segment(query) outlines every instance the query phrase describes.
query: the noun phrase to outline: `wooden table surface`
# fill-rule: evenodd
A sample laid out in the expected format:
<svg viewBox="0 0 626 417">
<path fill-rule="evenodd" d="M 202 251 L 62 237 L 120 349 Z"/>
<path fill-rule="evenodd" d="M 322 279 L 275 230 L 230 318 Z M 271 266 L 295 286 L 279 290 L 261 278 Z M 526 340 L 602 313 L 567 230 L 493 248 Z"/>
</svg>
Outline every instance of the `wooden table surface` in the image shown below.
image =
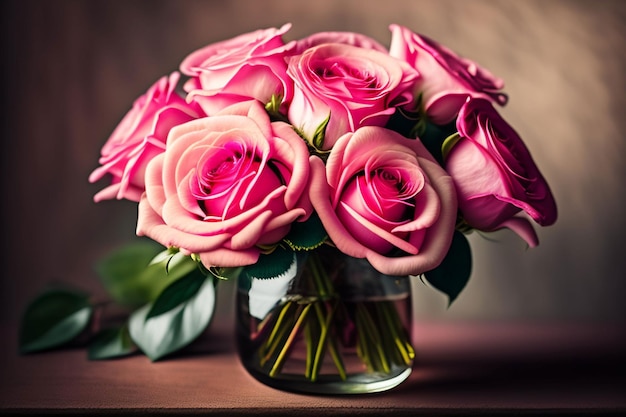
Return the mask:
<svg viewBox="0 0 626 417">
<path fill-rule="evenodd" d="M 192 414 L 229 415 L 330 415 L 353 414 L 378 415 L 415 415 L 588 414 L 618 415 L 626 411 L 625 339 L 623 326 L 616 324 L 569 324 L 422 322 L 416 324 L 418 359 L 411 377 L 394 390 L 379 394 L 340 397 L 303 395 L 279 391 L 263 385 L 249 376 L 241 366 L 235 353 L 231 320 L 220 317 L 198 341 L 181 354 L 153 364 L 143 354 L 110 361 L 88 361 L 84 349 L 69 349 L 25 356 L 16 354 L 15 336 L 9 337 L 1 347 L 0 413 L 31 414 L 141 414 L 148 411 L 162 415 Z"/>
</svg>

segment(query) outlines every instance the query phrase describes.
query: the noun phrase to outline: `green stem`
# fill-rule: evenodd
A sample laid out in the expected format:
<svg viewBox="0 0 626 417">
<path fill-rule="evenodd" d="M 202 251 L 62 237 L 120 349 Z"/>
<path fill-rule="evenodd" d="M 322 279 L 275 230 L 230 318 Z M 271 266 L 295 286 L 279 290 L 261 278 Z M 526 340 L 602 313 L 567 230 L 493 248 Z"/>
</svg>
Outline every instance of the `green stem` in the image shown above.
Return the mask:
<svg viewBox="0 0 626 417">
<path fill-rule="evenodd" d="M 399 318 L 396 308 L 389 309 L 389 313 L 392 317 L 393 315 L 392 319 L 397 325 L 397 330 L 402 340 L 404 346 L 410 359 L 413 360 L 415 357 L 415 351 L 410 340 L 406 327 L 403 326 L 400 317 Z"/>
<path fill-rule="evenodd" d="M 372 362 L 368 343 L 366 337 L 365 331 L 360 331 L 364 328 L 363 320 L 363 316 L 360 312 L 360 310 L 357 306 L 356 317 L 357 335 L 358 339 L 357 344 L 357 354 L 362 360 L 366 367 L 369 372 L 374 372 L 374 366 Z"/>
<path fill-rule="evenodd" d="M 305 374 L 305 378 L 310 379 L 311 377 L 313 364 L 315 353 L 312 348 L 315 343 L 313 339 L 313 331 L 312 327 L 309 322 L 309 324 L 305 326 L 305 343 L 307 351 L 306 353 Z"/>
<path fill-rule="evenodd" d="M 332 306 L 324 320 L 324 313 L 322 307 L 318 302 L 315 306 L 318 319 L 321 325 L 321 331 L 316 350 L 316 353 L 312 369 L 313 371 L 310 377 L 311 381 L 315 381 L 321 368 L 321 360 L 325 351 L 326 343 L 342 380 L 345 380 L 346 376 L 345 369 L 332 338 L 328 336 L 329 329 L 336 310 L 336 303 Z"/>
<path fill-rule="evenodd" d="M 387 328 L 390 330 L 393 341 L 401 357 L 402 361 L 405 365 L 409 365 L 413 357 L 407 348 L 408 342 L 404 336 L 402 330 L 399 316 L 395 313 L 395 308 L 393 304 L 388 302 L 378 303 L 377 306 L 379 313 L 383 318 Z"/>
<path fill-rule="evenodd" d="M 309 264 L 311 268 L 311 272 L 314 278 L 315 288 L 319 295 L 320 299 L 325 299 L 329 295 L 333 294 L 332 287 L 332 283 L 330 283 L 327 275 L 321 265 L 321 261 L 318 253 L 312 253 Z"/>
<path fill-rule="evenodd" d="M 328 315 L 324 320 L 324 312 L 319 303 L 316 303 L 316 312 L 322 331 L 316 352 L 317 360 L 316 365 L 312 368 L 314 369 L 313 380 L 316 378 L 321 366 L 321 358 L 324 351 L 324 342 L 327 344 L 328 350 L 337 369 L 340 377 L 343 381 L 347 378 L 345 368 L 334 337 L 332 335 L 328 337 L 332 319 L 334 317 L 337 306 L 337 302 L 335 302 L 330 309 Z M 335 295 L 333 284 L 322 265 L 320 257 L 318 253 L 312 253 L 309 265 L 312 273 L 318 294 L 322 300 Z"/>
<path fill-rule="evenodd" d="M 335 338 L 330 337 L 329 342 L 329 351 L 336 367 L 338 371 L 339 375 L 342 380 L 346 380 L 347 376 L 344 364 L 338 349 Z"/>
<path fill-rule="evenodd" d="M 282 327 L 282 323 L 284 320 L 288 311 L 293 303 L 288 301 L 282 308 L 271 332 L 267 339 L 266 344 L 266 348 L 271 345 L 278 332 Z"/>
<path fill-rule="evenodd" d="M 283 346 L 276 360 L 269 373 L 270 377 L 275 377 L 280 370 L 286 357 L 286 355 L 291 346 L 294 341 L 296 336 L 300 329 L 312 305 L 313 304 L 307 304 L 302 311 L 299 316 L 289 336 Z"/>
<path fill-rule="evenodd" d="M 264 366 L 272 357 L 278 348 L 285 339 L 287 333 L 288 327 L 287 323 L 286 323 L 280 327 L 275 338 L 270 345 L 266 346 L 265 350 L 261 354 L 262 356 L 260 362 L 261 366 Z"/>
<path fill-rule="evenodd" d="M 378 354 L 376 358 L 380 364 L 382 371 L 386 373 L 390 372 L 389 364 L 384 350 L 382 345 L 380 333 L 372 323 L 373 319 L 363 304 L 359 303 L 357 308 L 359 309 L 363 317 L 362 321 L 363 325 L 363 329 L 368 337 L 372 343 L 374 349 Z"/>
</svg>

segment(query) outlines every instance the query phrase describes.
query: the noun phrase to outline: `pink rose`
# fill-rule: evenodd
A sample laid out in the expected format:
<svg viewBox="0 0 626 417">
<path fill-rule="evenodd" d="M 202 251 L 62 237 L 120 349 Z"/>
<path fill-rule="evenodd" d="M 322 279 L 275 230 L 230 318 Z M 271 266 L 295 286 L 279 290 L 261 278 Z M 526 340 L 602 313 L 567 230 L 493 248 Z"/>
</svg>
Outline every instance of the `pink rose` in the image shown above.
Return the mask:
<svg viewBox="0 0 626 417">
<path fill-rule="evenodd" d="M 480 97 L 494 101 L 501 105 L 505 105 L 507 101 L 507 96 L 499 91 L 504 87 L 504 82 L 470 60 L 460 57 L 447 48 L 428 38 L 414 33 L 404 27 L 395 24 L 390 26 L 392 37 L 390 48 L 390 55 L 407 62 L 421 74 L 421 79 L 417 86 L 419 92 L 422 96 L 422 106 L 428 117 L 436 124 L 446 124 L 452 121 L 468 97 Z"/>
<path fill-rule="evenodd" d="M 338 139 L 329 155 L 326 166 L 319 157 L 311 157 L 311 172 L 312 178 L 310 192 L 311 201 L 332 241 L 338 249 L 350 256 L 367 259 L 381 273 L 392 275 L 417 275 L 430 270 L 439 265 L 447 253 L 452 239 L 457 213 L 456 197 L 452 179 L 434 160 L 418 139 L 410 140 L 393 131 L 379 127 L 363 127 Z"/>
<path fill-rule="evenodd" d="M 319 32 L 300 40 L 296 42 L 294 50 L 289 53 L 296 55 L 298 55 L 315 46 L 327 43 L 338 43 L 350 45 L 366 49 L 373 49 L 384 53 L 388 53 L 387 49 L 375 40 L 362 34 L 350 32 Z"/>
<path fill-rule="evenodd" d="M 312 210 L 306 193 L 309 175 L 308 150 L 305 143 L 288 124 L 280 122 L 271 123 L 262 105 L 255 101 L 236 104 L 214 116 L 196 120 L 176 127 L 169 133 L 167 150 L 153 159 L 148 167 L 146 175 L 146 191 L 139 205 L 137 234 L 147 236 L 168 247 L 178 247 L 185 253 L 197 253 L 206 267 L 218 266 L 222 267 L 241 266 L 255 263 L 260 253 L 259 245 L 271 245 L 281 240 L 289 230 L 292 222 L 306 218 Z"/>
<path fill-rule="evenodd" d="M 487 99 L 469 99 L 460 110 L 456 125 L 461 137 L 445 157 L 445 167 L 453 179 L 457 190 L 461 214 L 469 225 L 479 230 L 490 231 L 505 227 L 509 227 L 521 236 L 531 247 L 537 245 L 538 241 L 535 231 L 527 219 L 514 216 L 523 210 L 540 225 L 547 226 L 556 222 L 557 212 L 555 201 L 547 184 L 534 162 L 528 150 L 519 136 L 496 111 Z"/>
<path fill-rule="evenodd" d="M 292 93 L 291 82 L 286 74 L 285 51 L 291 46 L 283 44 L 282 35 L 288 31 L 291 25 L 287 24 L 278 29 L 266 29 L 240 35 L 232 39 L 212 44 L 194 52 L 185 58 L 180 66 L 181 73 L 192 77 L 185 85 L 184 89 L 188 92 L 188 100 L 196 101 L 209 116 L 232 104 L 255 99 L 266 105 L 275 95 L 285 102 L 290 100 Z"/>
<path fill-rule="evenodd" d="M 344 44 L 321 44 L 305 51 L 300 55 L 290 58 L 287 73 L 295 82 L 294 96 L 288 112 L 289 121 L 317 148 L 327 150 L 331 148 L 339 137 L 347 132 L 353 132 L 361 126 L 384 126 L 397 106 L 407 105 L 413 100 L 412 91 L 418 76 L 417 72 L 401 61 L 373 49 L 366 49 Z M 321 144 L 323 128 L 326 121 L 325 135 Z"/>
<path fill-rule="evenodd" d="M 138 201 L 145 188 L 144 175 L 147 164 L 153 158 L 164 151 L 167 135 L 172 127 L 203 116 L 201 110 L 195 105 L 189 104 L 174 91 L 181 74 L 174 72 L 168 77 L 162 77 L 143 95 L 136 100 L 132 108 L 121 121 L 101 150 L 100 167 L 92 172 L 88 180 L 93 183 L 97 181 L 107 174 L 112 175 L 112 184 L 95 195 L 93 200 L 98 201 L 116 198 Z"/>
</svg>

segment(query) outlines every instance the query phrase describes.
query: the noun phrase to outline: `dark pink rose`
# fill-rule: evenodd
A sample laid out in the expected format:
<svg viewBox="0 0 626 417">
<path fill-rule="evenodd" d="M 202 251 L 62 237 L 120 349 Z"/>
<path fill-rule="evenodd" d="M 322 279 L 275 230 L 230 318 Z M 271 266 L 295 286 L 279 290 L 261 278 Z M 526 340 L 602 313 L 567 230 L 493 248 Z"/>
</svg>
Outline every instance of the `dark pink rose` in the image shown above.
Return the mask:
<svg viewBox="0 0 626 417">
<path fill-rule="evenodd" d="M 362 34 L 350 32 L 319 32 L 297 41 L 294 50 L 290 51 L 291 54 L 298 55 L 304 52 L 305 50 L 321 44 L 330 43 L 338 43 L 352 45 L 360 48 L 376 50 L 385 53 L 389 53 L 385 47 L 375 40 Z"/>
<path fill-rule="evenodd" d="M 100 167 L 93 171 L 89 178 L 90 183 L 96 182 L 109 173 L 112 177 L 112 184 L 93 196 L 96 202 L 113 198 L 139 201 L 145 187 L 144 175 L 147 164 L 153 158 L 164 151 L 166 139 L 170 130 L 175 126 L 203 116 L 202 111 L 194 104 L 189 104 L 175 92 L 180 74 L 174 71 L 169 77 L 162 77 L 143 95 L 136 100 L 132 108 L 121 121 L 101 150 Z"/>
<path fill-rule="evenodd" d="M 233 105 L 217 115 L 196 120 L 176 127 L 169 133 L 167 150 L 153 159 L 148 167 L 146 175 L 146 191 L 139 205 L 137 234 L 147 236 L 167 247 L 178 247 L 185 253 L 196 253 L 206 267 L 224 267 L 248 265 L 256 262 L 261 250 L 258 245 L 271 245 L 281 240 L 288 232 L 292 223 L 310 216 L 311 206 L 306 193 L 309 175 L 308 150 L 305 143 L 288 124 L 280 122 L 271 123 L 262 105 L 257 100 Z"/>
<path fill-rule="evenodd" d="M 289 119 L 307 140 L 321 149 L 327 150 L 331 148 L 339 137 L 347 132 L 353 132 L 361 126 L 384 126 L 397 106 L 403 106 L 413 101 L 412 91 L 419 74 L 405 63 L 377 50 L 360 48 L 352 45 L 333 43 L 335 44 L 322 44 L 306 50 L 300 55 L 290 58 L 288 66 L 288 73 L 295 82 L 294 96 L 288 112 Z M 323 144 L 317 143 L 316 137 L 328 118 Z"/>
<path fill-rule="evenodd" d="M 539 171 L 523 141 L 511 127 L 496 111 L 487 99 L 469 99 L 460 110 L 456 125 L 461 137 L 445 157 L 445 167 L 453 179 L 457 190 L 461 214 L 469 225 L 479 230 L 490 231 L 505 227 L 509 227 L 525 239 L 531 247 L 537 245 L 538 241 L 535 231 L 526 218 L 515 216 L 522 210 L 540 225 L 545 226 L 555 223 L 557 216 L 556 204 L 548 185 Z"/>
<path fill-rule="evenodd" d="M 291 25 L 287 24 L 278 29 L 264 29 L 241 35 L 232 39 L 212 44 L 196 51 L 185 58 L 180 66 L 181 73 L 191 77 L 183 87 L 188 93 L 188 100 L 197 101 L 207 114 L 212 115 L 232 104 L 253 99 L 259 100 L 263 104 L 269 103 L 273 96 L 279 97 L 286 102 L 290 100 L 292 93 L 292 84 L 286 73 L 285 51 L 291 47 L 283 43 L 282 35 L 288 31 Z"/>
<path fill-rule="evenodd" d="M 468 97 L 476 97 L 485 98 L 503 105 L 507 103 L 507 96 L 500 91 L 504 86 L 503 81 L 470 60 L 459 56 L 444 46 L 424 36 L 416 34 L 404 27 L 395 24 L 390 26 L 392 37 L 390 48 L 390 55 L 407 62 L 419 72 L 421 76 L 418 86 L 418 94 L 422 94 L 422 105 L 427 115 L 434 123 L 445 124 L 452 121 Z"/>
<path fill-rule="evenodd" d="M 367 259 L 381 273 L 392 275 L 417 275 L 437 267 L 448 252 L 454 230 L 457 213 L 456 195 L 451 178 L 434 160 L 418 139 L 410 140 L 393 131 L 379 127 L 363 127 L 338 139 L 330 153 L 326 165 L 317 157 L 311 157 L 312 178 L 310 192 L 311 201 L 332 241 L 341 251 L 350 256 Z"/>
</svg>

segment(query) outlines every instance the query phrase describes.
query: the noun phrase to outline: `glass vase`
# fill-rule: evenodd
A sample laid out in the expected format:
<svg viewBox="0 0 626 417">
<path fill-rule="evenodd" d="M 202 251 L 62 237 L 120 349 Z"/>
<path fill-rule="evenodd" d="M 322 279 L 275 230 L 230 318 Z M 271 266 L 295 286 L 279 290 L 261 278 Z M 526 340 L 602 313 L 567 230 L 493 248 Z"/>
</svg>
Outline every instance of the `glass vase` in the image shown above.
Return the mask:
<svg viewBox="0 0 626 417">
<path fill-rule="evenodd" d="M 349 257 L 330 246 L 323 246 L 312 251 L 294 254 L 294 263 L 289 271 L 276 278 L 262 279 L 241 275 L 238 281 L 237 304 L 237 342 L 241 363 L 252 376 L 267 385 L 283 390 L 321 394 L 348 394 L 380 392 L 393 388 L 406 379 L 411 373 L 414 356 L 410 333 L 412 316 L 409 277 L 390 276 L 379 273 L 366 260 Z"/>
</svg>

